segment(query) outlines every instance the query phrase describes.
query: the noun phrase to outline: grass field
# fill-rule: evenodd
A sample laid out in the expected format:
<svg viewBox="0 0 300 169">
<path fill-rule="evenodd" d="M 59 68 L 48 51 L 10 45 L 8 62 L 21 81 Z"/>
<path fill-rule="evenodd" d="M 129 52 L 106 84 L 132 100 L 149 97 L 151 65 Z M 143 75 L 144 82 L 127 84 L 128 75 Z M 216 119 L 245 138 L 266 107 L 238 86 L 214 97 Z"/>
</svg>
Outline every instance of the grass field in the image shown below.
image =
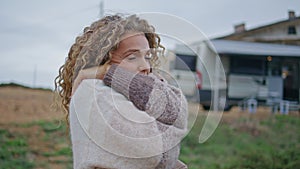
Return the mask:
<svg viewBox="0 0 300 169">
<path fill-rule="evenodd" d="M 194 127 L 187 137 L 183 141 L 180 159 L 186 163 L 187 163 L 190 169 L 204 169 L 208 168 L 217 169 L 295 169 L 300 168 L 300 120 L 299 116 L 272 115 L 259 121 L 256 117 L 245 117 L 234 120 L 229 123 L 223 121 L 218 127 L 215 132 L 209 140 L 202 144 L 198 144 L 198 136 L 201 130 L 203 118 L 199 117 Z"/>
<path fill-rule="evenodd" d="M 12 124 L 0 125 L 0 143 L 1 147 L 0 154 L 0 169 L 29 169 L 33 168 L 54 169 L 61 169 L 72 168 L 72 152 L 70 146 L 68 137 L 66 134 L 66 129 L 65 125 L 61 124 L 56 121 L 40 121 L 36 122 L 29 123 L 23 124 Z"/>
<path fill-rule="evenodd" d="M 284 169 L 297 169 L 300 165 L 300 121 L 299 117 L 277 115 L 260 121 L 253 119 L 242 118 L 237 120 L 230 124 L 223 121 L 209 140 L 202 144 L 198 144 L 198 136 L 201 130 L 203 119 L 200 115 L 192 130 L 182 143 L 182 147 L 180 159 L 186 163 L 190 169 L 210 168 L 221 169 L 251 168 L 256 169 Z M 72 168 L 72 164 L 71 151 L 68 138 L 65 133 L 66 129 L 65 125 L 55 121 L 41 121 L 37 122 L 22 124 L 9 124 L 0 126 L 0 142 L 1 146 L 0 155 L 0 169 L 16 168 L 24 169 L 37 168 Z"/>
<path fill-rule="evenodd" d="M 298 113 L 287 115 L 273 115 L 269 113 L 267 109 L 261 109 L 258 113 L 251 115 L 244 112 L 234 111 L 224 113 L 220 124 L 212 136 L 207 141 L 202 144 L 198 143 L 198 137 L 202 127 L 205 117 L 205 113 L 200 113 L 194 126 L 182 143 L 180 159 L 186 163 L 190 169 L 296 169 L 300 168 L 300 117 Z M 72 154 L 69 137 L 66 132 L 66 126 L 64 122 L 57 119 L 63 119 L 61 113 L 57 112 L 51 112 L 48 106 L 52 99 L 50 91 L 40 91 L 28 89 L 14 88 L 0 88 L 0 113 L 2 117 L 0 119 L 0 169 L 67 169 L 72 168 Z"/>
</svg>

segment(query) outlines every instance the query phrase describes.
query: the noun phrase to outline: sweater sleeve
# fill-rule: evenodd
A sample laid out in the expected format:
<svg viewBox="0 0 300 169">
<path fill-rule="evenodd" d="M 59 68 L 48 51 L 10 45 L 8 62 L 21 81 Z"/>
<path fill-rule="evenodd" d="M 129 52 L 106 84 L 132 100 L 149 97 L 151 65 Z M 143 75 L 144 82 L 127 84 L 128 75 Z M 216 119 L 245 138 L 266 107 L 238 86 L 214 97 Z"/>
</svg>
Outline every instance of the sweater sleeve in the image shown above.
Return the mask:
<svg viewBox="0 0 300 169">
<path fill-rule="evenodd" d="M 144 111 L 156 119 L 157 126 L 161 134 L 163 142 L 163 154 L 161 161 L 155 168 L 172 168 L 176 166 L 174 162 L 178 159 L 180 148 L 180 142 L 187 132 L 187 126 L 188 108 L 186 99 L 181 90 L 162 81 L 153 74 L 149 75 L 135 74 L 115 65 L 112 65 L 103 80 L 106 85 L 109 86 L 126 97 L 139 109 Z"/>
<path fill-rule="evenodd" d="M 152 74 L 151 75 L 135 74 L 113 64 L 103 80 L 106 85 L 110 86 L 118 92 L 122 93 L 126 97 L 139 109 L 146 112 L 151 116 L 157 118 L 155 119 L 163 124 L 161 125 L 173 125 L 178 128 L 182 129 L 186 128 L 187 110 L 187 106 L 185 97 L 179 89 L 169 85 L 162 81 Z"/>
</svg>

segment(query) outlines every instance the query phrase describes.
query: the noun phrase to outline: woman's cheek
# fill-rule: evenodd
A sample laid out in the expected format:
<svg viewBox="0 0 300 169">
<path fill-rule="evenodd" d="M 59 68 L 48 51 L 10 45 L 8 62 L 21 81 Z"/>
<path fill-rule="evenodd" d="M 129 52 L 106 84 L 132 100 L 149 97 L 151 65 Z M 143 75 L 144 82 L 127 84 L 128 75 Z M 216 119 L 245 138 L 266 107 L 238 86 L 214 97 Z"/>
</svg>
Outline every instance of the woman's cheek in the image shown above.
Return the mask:
<svg viewBox="0 0 300 169">
<path fill-rule="evenodd" d="M 129 71 L 134 72 L 138 72 L 138 69 L 136 65 L 135 64 L 131 64 L 127 62 L 123 62 L 125 61 L 121 62 L 119 66 Z"/>
</svg>

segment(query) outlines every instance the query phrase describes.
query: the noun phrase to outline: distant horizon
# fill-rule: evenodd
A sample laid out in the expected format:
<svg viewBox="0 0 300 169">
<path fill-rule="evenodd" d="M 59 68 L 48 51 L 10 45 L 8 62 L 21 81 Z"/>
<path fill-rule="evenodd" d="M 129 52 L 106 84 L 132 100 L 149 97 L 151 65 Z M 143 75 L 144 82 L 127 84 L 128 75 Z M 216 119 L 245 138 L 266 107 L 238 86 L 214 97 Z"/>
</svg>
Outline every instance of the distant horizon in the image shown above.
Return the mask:
<svg viewBox="0 0 300 169">
<path fill-rule="evenodd" d="M 41 87 L 35 86 L 37 87 L 32 87 L 28 85 L 19 83 L 13 82 L 4 83 L 0 82 L 0 88 L 3 87 L 21 87 L 31 89 L 49 90 L 54 91 L 54 89 L 53 89 L 49 87 L 50 88 L 45 87 Z"/>
</svg>

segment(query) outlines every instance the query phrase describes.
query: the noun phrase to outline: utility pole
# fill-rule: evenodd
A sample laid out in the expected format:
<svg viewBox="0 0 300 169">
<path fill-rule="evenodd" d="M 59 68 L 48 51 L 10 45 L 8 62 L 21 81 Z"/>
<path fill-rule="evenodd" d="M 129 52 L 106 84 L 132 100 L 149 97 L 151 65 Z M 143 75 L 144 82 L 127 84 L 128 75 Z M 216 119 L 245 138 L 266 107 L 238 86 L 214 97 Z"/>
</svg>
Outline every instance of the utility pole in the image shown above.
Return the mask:
<svg viewBox="0 0 300 169">
<path fill-rule="evenodd" d="M 34 67 L 33 78 L 33 88 L 37 87 L 36 86 L 36 78 L 37 74 L 36 76 L 37 72 L 37 66 L 35 63 Z"/>
<path fill-rule="evenodd" d="M 103 0 L 101 0 L 99 4 L 99 18 L 102 18 L 104 15 L 104 4 Z"/>
</svg>

